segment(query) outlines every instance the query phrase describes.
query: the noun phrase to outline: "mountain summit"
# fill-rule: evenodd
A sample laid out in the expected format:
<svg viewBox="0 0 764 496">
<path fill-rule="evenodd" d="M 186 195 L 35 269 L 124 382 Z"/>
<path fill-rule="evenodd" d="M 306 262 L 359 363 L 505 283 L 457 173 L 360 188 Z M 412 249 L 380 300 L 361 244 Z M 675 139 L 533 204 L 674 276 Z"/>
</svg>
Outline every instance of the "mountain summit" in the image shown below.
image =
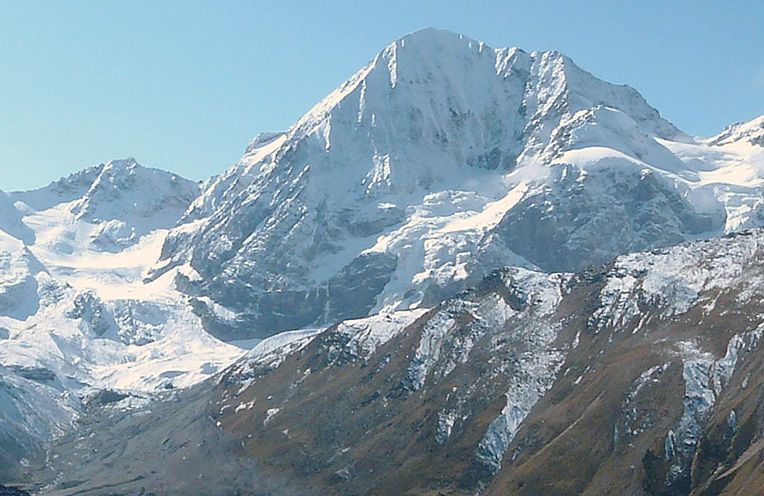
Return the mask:
<svg viewBox="0 0 764 496">
<path fill-rule="evenodd" d="M 526 52 L 517 48 L 497 49 L 455 33 L 427 28 L 395 41 L 297 121 L 287 132 L 260 135 L 248 148 L 243 158 L 209 184 L 168 238 L 154 275 L 187 263 L 200 277 L 178 282 L 190 294 L 203 297 L 196 306 L 213 332 L 224 337 L 264 336 L 282 330 L 320 324 L 379 311 L 430 305 L 476 281 L 498 266 L 515 265 L 558 271 L 577 270 L 601 263 L 621 253 L 669 245 L 759 222 L 731 204 L 750 200 L 746 189 L 733 199 L 723 187 L 703 175 L 720 167 L 707 150 L 721 145 L 696 141 L 668 122 L 633 88 L 601 81 L 558 52 Z M 209 300 L 227 308 L 222 314 Z M 728 224 L 729 215 L 745 217 Z"/>
</svg>

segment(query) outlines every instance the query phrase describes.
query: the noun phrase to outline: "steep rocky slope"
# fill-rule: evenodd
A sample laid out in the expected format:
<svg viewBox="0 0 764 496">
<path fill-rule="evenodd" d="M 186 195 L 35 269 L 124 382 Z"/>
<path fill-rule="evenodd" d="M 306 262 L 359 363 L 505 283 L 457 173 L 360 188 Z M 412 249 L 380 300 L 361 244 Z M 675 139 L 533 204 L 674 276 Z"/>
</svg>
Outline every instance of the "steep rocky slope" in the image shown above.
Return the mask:
<svg viewBox="0 0 764 496">
<path fill-rule="evenodd" d="M 196 277 L 179 279 L 181 290 L 198 298 L 196 308 L 210 331 L 221 338 L 263 337 L 280 331 L 419 306 L 430 306 L 479 281 L 494 268 L 511 265 L 550 271 L 575 271 L 606 262 L 617 255 L 761 225 L 761 190 L 759 175 L 764 159 L 750 124 L 734 127 L 712 140 L 690 138 L 660 116 L 633 88 L 602 82 L 559 53 L 492 48 L 458 34 L 428 29 L 395 41 L 285 132 L 258 135 L 239 162 L 209 183 L 165 243 L 155 275 L 189 263 Z"/>
<path fill-rule="evenodd" d="M 508 269 L 491 274 L 476 287 L 429 310 L 403 311 L 340 323 L 325 330 L 283 334 L 262 343 L 223 374 L 131 416 L 95 418 L 54 448 L 45 494 L 129 494 L 382 494 L 755 494 L 761 483 L 763 355 L 759 342 L 764 329 L 763 268 L 764 232 L 757 231 L 653 252 L 626 255 L 605 266 L 575 275 Z M 272 483 L 283 478 L 290 483 L 274 490 Z"/>
</svg>

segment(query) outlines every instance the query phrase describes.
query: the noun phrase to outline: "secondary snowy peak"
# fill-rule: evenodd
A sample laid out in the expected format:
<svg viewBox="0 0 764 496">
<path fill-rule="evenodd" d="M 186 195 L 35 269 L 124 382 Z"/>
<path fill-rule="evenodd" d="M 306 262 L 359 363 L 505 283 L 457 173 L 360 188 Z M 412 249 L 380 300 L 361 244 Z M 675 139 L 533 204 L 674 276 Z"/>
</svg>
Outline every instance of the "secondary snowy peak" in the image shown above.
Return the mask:
<svg viewBox="0 0 764 496">
<path fill-rule="evenodd" d="M 174 226 L 192 201 L 198 196 L 201 185 L 165 171 L 143 167 L 131 158 L 114 160 L 88 168 L 36 190 L 9 193 L 8 197 L 24 231 L 9 228 L 5 230 L 30 244 L 67 254 L 89 249 L 114 252 L 136 244 L 142 237 L 159 229 L 168 229 Z M 4 208 L 0 198 L 0 212 Z"/>
<path fill-rule="evenodd" d="M 737 123 L 727 127 L 722 133 L 709 139 L 708 143 L 712 145 L 727 145 L 742 142 L 761 147 L 764 147 L 764 115 L 746 122 Z"/>
<path fill-rule="evenodd" d="M 60 204 L 67 203 L 80 199 L 86 194 L 103 169 L 104 163 L 99 165 L 85 168 L 53 182 L 46 186 L 35 190 L 15 192 L 9 194 L 14 200 L 23 202 L 28 209 L 39 211 L 46 210 Z"/>
<path fill-rule="evenodd" d="M 143 167 L 133 158 L 114 160 L 84 169 L 36 190 L 8 193 L 9 198 L 17 203 L 17 207 L 25 216 L 32 212 L 40 212 L 65 204 L 78 220 L 99 221 L 119 219 L 152 217 L 159 213 L 164 217 L 176 216 L 166 227 L 170 227 L 179 217 L 178 212 L 182 213 L 199 193 L 199 184 L 163 170 Z"/>
<path fill-rule="evenodd" d="M 103 403 L 115 408 L 127 408 L 167 389 L 187 386 L 213 375 L 243 353 L 238 347 L 220 342 L 204 330 L 187 297 L 175 289 L 171 274 L 146 285 L 143 280 L 148 268 L 157 260 L 166 235 L 198 193 L 199 186 L 168 172 L 141 167 L 134 159 L 125 159 L 99 164 L 31 192 L 0 193 L 0 480 L 8 481 L 7 466 L 25 470 L 19 461 L 39 454 L 44 445 L 73 427 L 78 416 Z"/>
<path fill-rule="evenodd" d="M 118 219 L 122 220 L 155 217 L 161 213 L 161 218 L 154 221 L 167 223 L 167 218 L 171 224 L 198 194 L 199 190 L 198 184 L 162 170 L 142 167 L 132 158 L 121 160 L 114 160 L 99 166 L 99 173 L 83 196 L 72 206 L 72 212 L 80 219 L 94 221 Z"/>
</svg>

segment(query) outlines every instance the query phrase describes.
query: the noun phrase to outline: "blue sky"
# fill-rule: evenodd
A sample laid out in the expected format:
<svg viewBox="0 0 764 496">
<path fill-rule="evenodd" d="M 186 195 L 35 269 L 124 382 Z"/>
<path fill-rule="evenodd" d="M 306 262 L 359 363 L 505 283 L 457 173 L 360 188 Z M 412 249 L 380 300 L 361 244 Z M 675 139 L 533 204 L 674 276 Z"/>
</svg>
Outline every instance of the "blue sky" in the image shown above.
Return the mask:
<svg viewBox="0 0 764 496">
<path fill-rule="evenodd" d="M 240 156 L 249 140 L 260 131 L 284 129 L 394 39 L 426 26 L 450 29 L 484 41 L 493 47 L 519 46 L 529 50 L 557 49 L 572 57 L 580 66 L 607 80 L 635 86 L 663 115 L 689 133 L 710 136 L 729 123 L 755 117 L 764 112 L 764 1 L 459 1 L 284 1 L 0 0 L 0 189 L 10 190 L 36 187 L 81 168 L 114 158 L 133 156 L 146 165 L 172 170 L 196 180 L 220 172 Z"/>
</svg>

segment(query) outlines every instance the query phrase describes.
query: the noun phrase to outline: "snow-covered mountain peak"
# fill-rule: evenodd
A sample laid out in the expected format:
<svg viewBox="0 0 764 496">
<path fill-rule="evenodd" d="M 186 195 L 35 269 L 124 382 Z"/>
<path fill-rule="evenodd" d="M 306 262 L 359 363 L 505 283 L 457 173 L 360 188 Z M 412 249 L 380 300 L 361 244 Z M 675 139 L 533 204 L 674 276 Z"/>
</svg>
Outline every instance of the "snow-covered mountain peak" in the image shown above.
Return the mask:
<svg viewBox="0 0 764 496">
<path fill-rule="evenodd" d="M 459 163 L 482 162 L 486 157 L 470 156 L 464 149 L 484 148 L 501 142 L 506 166 L 515 163 L 522 148 L 526 148 L 526 158 L 534 160 L 548 142 L 550 132 L 564 116 L 597 106 L 613 107 L 630 116 L 644 132 L 660 138 L 687 140 L 687 136 L 666 120 L 635 90 L 629 86 L 610 84 L 579 68 L 571 59 L 557 51 L 526 52 L 518 48 L 494 49 L 483 43 L 455 33 L 429 28 L 403 37 L 387 46 L 369 63 L 314 107 L 290 129 L 284 146 L 294 145 L 294 141 L 313 136 L 321 141 L 327 151 L 344 137 L 345 127 L 352 124 L 354 136 L 362 132 L 380 144 L 416 142 L 442 149 L 457 146 L 459 150 L 451 150 L 452 159 Z M 475 133 L 484 138 L 475 143 L 469 135 Z M 457 139 L 466 136 L 466 144 Z"/>
<path fill-rule="evenodd" d="M 484 43 L 461 34 L 446 30 L 429 27 L 411 33 L 402 37 L 388 45 L 378 56 L 382 56 L 386 59 L 413 65 L 407 70 L 415 71 L 414 63 L 418 61 L 440 64 L 451 61 L 454 57 L 467 56 L 486 52 L 489 56 L 493 56 L 493 49 Z"/>
<path fill-rule="evenodd" d="M 153 277 L 188 261 L 201 277 L 180 284 L 239 315 L 235 319 L 220 318 L 219 308 L 205 299 L 198 305 L 210 328 L 246 327 L 263 333 L 364 315 L 371 310 L 393 310 L 432 304 L 494 267 L 513 264 L 553 270 L 575 270 L 630 250 L 669 244 L 721 228 L 724 219 L 713 198 L 700 214 L 689 204 L 682 181 L 698 179 L 694 167 L 671 153 L 666 144 L 692 141 L 665 119 L 632 87 L 607 83 L 580 68 L 559 51 L 527 52 L 517 48 L 497 49 L 455 33 L 427 28 L 393 42 L 284 132 L 258 135 L 239 162 L 211 181 L 167 239 Z M 601 225 L 624 225 L 621 236 L 608 236 Z M 365 295 L 356 290 L 363 279 Z M 299 304 L 302 315 L 290 311 Z"/>
<path fill-rule="evenodd" d="M 89 250 L 115 252 L 134 245 L 144 236 L 158 230 L 172 228 L 199 193 L 200 185 L 169 172 L 142 166 L 132 158 L 111 161 L 87 168 L 35 190 L 0 194 L 0 229 L 23 241 L 38 250 L 43 249 L 66 256 Z"/>
<path fill-rule="evenodd" d="M 506 173 L 518 166 L 539 163 L 541 155 L 549 156 L 550 137 L 562 120 L 582 110 L 600 106 L 615 108 L 629 116 L 646 135 L 675 139 L 686 136 L 665 120 L 631 87 L 606 83 L 577 67 L 569 58 L 555 51 L 529 53 L 518 48 L 494 49 L 486 44 L 449 31 L 428 28 L 397 39 L 376 55 L 369 63 L 312 108 L 285 133 L 263 133 L 250 143 L 242 160 L 213 180 L 183 219 L 188 222 L 211 214 L 216 208 L 239 195 L 266 176 L 305 174 L 311 177 L 305 194 L 313 196 L 317 203 L 367 199 L 443 188 L 491 168 Z"/>
<path fill-rule="evenodd" d="M 111 220 L 136 215 L 145 217 L 154 213 L 160 205 L 175 210 L 182 209 L 198 195 L 199 185 L 169 172 L 142 166 L 133 158 L 113 160 L 86 168 L 51 183 L 47 186 L 35 190 L 13 192 L 8 195 L 22 213 L 39 212 L 63 205 L 79 219 L 91 220 Z"/>
<path fill-rule="evenodd" d="M 102 165 L 98 175 L 82 198 L 71 209 L 80 219 L 97 220 L 109 220 L 135 216 L 146 217 L 156 214 L 160 210 L 171 210 L 184 209 L 187 204 L 195 198 L 198 193 L 198 184 L 162 170 L 143 167 L 132 158 L 113 160 Z"/>
<path fill-rule="evenodd" d="M 428 26 L 409 33 L 392 42 L 389 46 L 401 43 L 404 44 L 407 42 L 420 43 L 424 43 L 431 45 L 436 43 L 449 44 L 465 40 L 468 42 L 481 43 L 462 34 L 445 29 L 437 28 L 432 26 Z"/>
<path fill-rule="evenodd" d="M 26 209 L 39 211 L 46 210 L 56 205 L 71 202 L 82 198 L 89 190 L 102 171 L 104 164 L 98 164 L 78 171 L 67 176 L 52 182 L 48 185 L 31 191 L 15 192 L 11 194 L 14 199 L 22 201 L 26 205 Z"/>
<path fill-rule="evenodd" d="M 764 114 L 749 121 L 736 123 L 727 127 L 719 134 L 713 137 L 708 140 L 709 144 L 716 145 L 727 145 L 742 142 L 757 146 L 764 147 Z"/>
<path fill-rule="evenodd" d="M 111 160 L 98 166 L 100 170 L 97 177 L 91 186 L 91 190 L 100 187 L 103 183 L 108 182 L 111 187 L 119 187 L 124 185 L 129 182 L 129 177 L 134 177 L 140 173 L 142 169 L 146 169 L 137 162 L 135 158 L 129 157 L 128 158 Z"/>
<path fill-rule="evenodd" d="M 202 327 L 200 318 L 194 315 L 186 297 L 175 289 L 171 275 L 146 285 L 142 280 L 148 268 L 157 260 L 165 236 L 198 193 L 198 185 L 168 172 L 141 167 L 133 158 L 98 164 L 33 191 L 0 194 L 0 383 L 0 480 L 7 456 L 16 457 L 13 441 L 33 449 L 67 430 L 89 402 L 103 390 L 121 389 L 121 393 L 103 393 L 125 401 L 124 407 L 160 390 L 201 381 L 240 355 L 242 350 L 214 339 Z"/>
</svg>

